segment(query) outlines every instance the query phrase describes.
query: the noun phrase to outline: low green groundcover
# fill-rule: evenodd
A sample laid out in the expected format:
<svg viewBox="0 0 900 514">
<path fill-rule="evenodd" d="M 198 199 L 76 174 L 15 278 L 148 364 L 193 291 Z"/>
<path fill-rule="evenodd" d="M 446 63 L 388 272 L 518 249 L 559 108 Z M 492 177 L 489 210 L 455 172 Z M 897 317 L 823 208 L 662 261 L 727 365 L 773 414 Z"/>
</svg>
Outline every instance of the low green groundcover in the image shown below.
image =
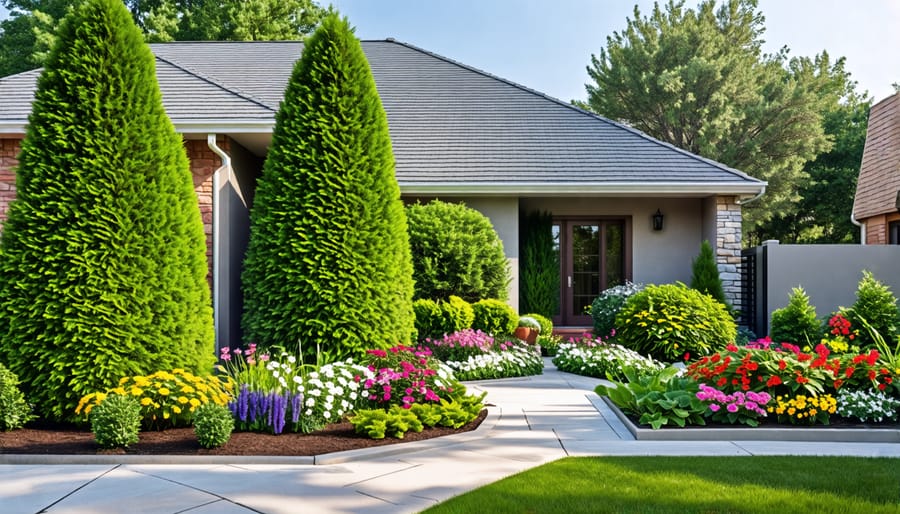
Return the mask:
<svg viewBox="0 0 900 514">
<path fill-rule="evenodd" d="M 900 458 L 824 457 L 755 457 L 614 457 L 566 458 L 513 476 L 452 499 L 425 511 L 430 514 L 481 512 L 500 513 L 679 513 L 863 513 L 867 514 L 900 512 L 898 481 L 900 474 Z"/>
</svg>

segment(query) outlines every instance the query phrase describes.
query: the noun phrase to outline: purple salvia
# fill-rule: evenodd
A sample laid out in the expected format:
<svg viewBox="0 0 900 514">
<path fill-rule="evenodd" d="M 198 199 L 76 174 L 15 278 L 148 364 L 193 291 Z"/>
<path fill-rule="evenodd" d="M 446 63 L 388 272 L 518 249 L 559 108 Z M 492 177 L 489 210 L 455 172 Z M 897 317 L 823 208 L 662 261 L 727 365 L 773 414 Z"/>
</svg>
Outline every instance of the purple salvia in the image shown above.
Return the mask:
<svg viewBox="0 0 900 514">
<path fill-rule="evenodd" d="M 273 412 L 274 422 L 273 428 L 275 434 L 281 434 L 285 425 L 285 412 L 288 399 L 287 393 L 275 395 L 274 400 Z"/>
<path fill-rule="evenodd" d="M 292 423 L 298 423 L 300 418 L 302 408 L 303 400 L 303 393 L 296 393 L 293 398 L 291 407 L 292 411 Z"/>
<path fill-rule="evenodd" d="M 248 408 L 249 398 L 249 387 L 247 384 L 243 384 L 238 399 L 238 411 L 239 419 L 243 422 L 247 422 Z"/>
</svg>

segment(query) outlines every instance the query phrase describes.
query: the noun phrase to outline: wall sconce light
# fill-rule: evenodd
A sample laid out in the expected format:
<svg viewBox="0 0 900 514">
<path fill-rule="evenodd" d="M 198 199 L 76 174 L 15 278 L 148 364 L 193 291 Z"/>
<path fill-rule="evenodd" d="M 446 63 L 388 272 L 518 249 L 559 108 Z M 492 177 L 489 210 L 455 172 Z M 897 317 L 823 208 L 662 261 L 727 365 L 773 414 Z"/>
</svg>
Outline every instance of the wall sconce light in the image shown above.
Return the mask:
<svg viewBox="0 0 900 514">
<path fill-rule="evenodd" d="M 661 231 L 663 228 L 664 216 L 658 208 L 656 213 L 652 215 L 652 225 L 654 231 Z"/>
</svg>

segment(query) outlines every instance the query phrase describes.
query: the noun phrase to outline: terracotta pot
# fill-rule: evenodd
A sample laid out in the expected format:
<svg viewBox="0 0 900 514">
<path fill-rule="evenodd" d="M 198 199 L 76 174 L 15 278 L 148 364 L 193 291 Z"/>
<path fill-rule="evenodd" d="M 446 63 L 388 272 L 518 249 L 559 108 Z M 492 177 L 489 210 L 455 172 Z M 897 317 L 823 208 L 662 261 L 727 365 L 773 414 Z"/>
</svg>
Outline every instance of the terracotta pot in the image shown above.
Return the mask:
<svg viewBox="0 0 900 514">
<path fill-rule="evenodd" d="M 539 334 L 539 331 L 529 327 L 517 327 L 514 333 L 515 337 L 526 342 L 528 344 L 535 344 L 536 341 Z"/>
</svg>

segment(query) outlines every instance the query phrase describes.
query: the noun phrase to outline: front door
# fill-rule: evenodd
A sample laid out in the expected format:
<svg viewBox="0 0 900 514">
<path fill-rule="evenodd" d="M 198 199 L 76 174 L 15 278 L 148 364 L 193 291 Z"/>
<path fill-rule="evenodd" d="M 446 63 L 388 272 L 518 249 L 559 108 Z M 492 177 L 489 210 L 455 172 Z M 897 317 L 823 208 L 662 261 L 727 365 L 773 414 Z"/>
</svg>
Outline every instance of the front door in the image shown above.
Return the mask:
<svg viewBox="0 0 900 514">
<path fill-rule="evenodd" d="M 561 326 L 592 326 L 592 320 L 587 311 L 596 297 L 605 289 L 624 283 L 630 275 L 630 266 L 627 265 L 628 257 L 625 219 L 603 219 L 563 220 L 554 222 L 554 234 L 557 238 L 560 255 L 561 287 L 560 312 L 554 322 Z"/>
</svg>

